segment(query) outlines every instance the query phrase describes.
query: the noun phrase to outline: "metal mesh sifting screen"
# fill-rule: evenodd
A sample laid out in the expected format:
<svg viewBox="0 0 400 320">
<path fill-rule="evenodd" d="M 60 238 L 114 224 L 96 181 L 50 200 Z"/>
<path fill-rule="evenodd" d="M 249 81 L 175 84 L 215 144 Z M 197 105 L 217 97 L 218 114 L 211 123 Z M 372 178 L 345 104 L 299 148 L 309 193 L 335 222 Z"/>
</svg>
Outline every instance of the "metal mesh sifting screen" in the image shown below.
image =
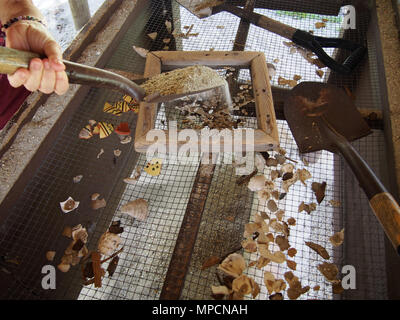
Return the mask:
<svg viewBox="0 0 400 320">
<path fill-rule="evenodd" d="M 1 255 L 18 259 L 18 265 L 6 265 L 11 274 L 5 274 L 10 283 L 0 296 L 10 299 L 38 298 L 119 299 L 159 299 L 198 169 L 197 155 L 193 155 L 194 161 L 190 165 L 170 164 L 163 166 L 161 176 L 152 177 L 143 173 L 136 185 L 126 185 L 121 179 L 133 175 L 137 166 L 144 167 L 146 158 L 134 152 L 132 144 L 121 145 L 117 137 L 111 136 L 101 141 L 94 139 L 83 141 L 76 138 L 89 119 L 117 124 L 126 120 L 134 131 L 136 115 L 128 113 L 119 118 L 103 113 L 103 104 L 122 98 L 119 94 L 92 88 L 42 163 L 35 176 L 26 187 L 18 202 L 0 229 Z M 299 183 L 293 186 L 287 196 L 278 202 L 279 208 L 285 211 L 284 219 L 291 217 L 296 218 L 296 225 L 291 228 L 289 243 L 299 251 L 293 260 L 298 264 L 296 274 L 305 286 L 321 285 L 320 291 L 310 290 L 302 299 L 362 298 L 383 299 L 387 294 L 385 267 L 383 244 L 384 236 L 358 184 L 341 158 L 327 152 L 299 155 L 296 145 L 285 121 L 278 121 L 281 145 L 298 168 L 306 168 L 312 173 L 312 181 L 327 182 L 326 200 L 310 215 L 297 211 L 301 201 L 310 202 L 315 200 L 308 181 L 307 187 Z M 222 256 L 240 244 L 245 224 L 254 220 L 255 213 L 268 210 L 258 203 L 257 196 L 244 186 L 235 185 L 237 177 L 232 166 L 218 163 L 213 174 L 199 230 L 180 299 L 210 299 L 210 286 L 218 284 L 214 267 L 201 271 L 201 264 L 212 255 Z M 175 27 L 182 31 L 193 24 L 192 33 L 199 34 L 186 39 L 178 38 L 171 43 L 169 50 L 232 50 L 240 19 L 227 13 L 222 13 L 200 20 L 174 1 L 149 1 L 148 6 L 130 28 L 106 67 L 139 73 L 143 72 L 145 62 L 132 49 L 132 44 L 158 51 L 164 47 L 162 40 L 167 34 L 164 21 L 172 18 Z M 278 71 L 271 84 L 278 88 L 278 76 L 290 79 L 297 74 L 304 80 L 325 81 L 347 88 L 355 94 L 358 107 L 380 109 L 377 100 L 379 92 L 374 52 L 375 48 L 368 35 L 368 12 L 359 12 L 357 29 L 347 33 L 350 39 L 368 42 L 369 58 L 350 78 L 326 72 L 322 80 L 315 74 L 316 68 L 283 44 L 284 39 L 254 26 L 250 27 L 245 50 L 262 51 Z M 97 240 L 114 220 L 120 220 L 124 230 L 121 236 L 124 249 L 120 256 L 119 266 L 112 278 L 104 277 L 102 288 L 82 287 L 79 267 L 72 268 L 67 274 L 57 273 L 57 290 L 47 291 L 41 289 L 41 267 L 46 264 L 45 253 L 49 250 L 57 250 L 56 263 L 69 242 L 61 235 L 64 227 L 83 223 L 89 230 L 88 250 L 96 249 Z M 314 30 L 317 35 L 333 37 L 340 35 L 340 17 L 311 14 L 296 14 L 292 12 L 318 12 L 321 8 L 308 2 L 300 8 L 297 4 L 289 7 L 289 12 L 264 9 L 255 9 L 260 13 L 305 30 Z M 357 269 L 357 290 L 346 290 L 341 296 L 334 296 L 330 286 L 315 267 L 322 259 L 304 245 L 304 241 L 314 241 L 326 247 L 339 268 L 350 263 Z M 371 136 L 357 141 L 354 145 L 378 174 L 384 159 L 384 140 L 381 132 L 375 131 Z M 144 223 L 120 214 L 121 204 L 142 197 L 150 202 L 150 215 Z M 253 267 L 245 270 L 261 287 L 260 299 L 265 299 L 268 295 L 263 284 L 263 271 L 272 271 L 280 279 L 288 269 L 285 264 L 279 265 L 271 263 L 261 270 Z M 161 106 L 157 117 L 156 128 L 165 128 L 168 120 L 180 118 L 174 110 Z M 63 215 L 58 204 L 69 196 L 81 201 L 79 208 L 71 214 Z M 107 206 L 97 211 L 90 210 L 90 195 L 99 192 L 107 201 Z M 333 249 L 328 237 L 345 227 L 345 241 L 343 246 Z M 282 6 L 290 1 L 257 1 L 257 6 Z M 328 18 L 327 28 L 315 31 L 315 22 Z M 323 10 L 336 9 L 337 1 L 325 1 Z M 73 184 L 72 178 L 80 173 L 84 176 L 80 184 Z M 243 70 L 239 75 L 239 81 L 249 80 L 249 73 Z M 158 32 L 157 41 L 153 42 L 146 35 L 151 32 Z M 244 253 L 247 263 L 256 260 L 256 255 Z M 115 148 L 122 150 L 122 155 L 116 159 L 113 154 Z M 329 199 L 341 202 L 337 208 L 329 204 Z M 254 118 L 246 117 L 248 125 L 254 123 Z M 268 177 L 271 171 L 268 167 L 264 173 Z M 105 153 L 96 158 L 103 147 Z"/>
</svg>

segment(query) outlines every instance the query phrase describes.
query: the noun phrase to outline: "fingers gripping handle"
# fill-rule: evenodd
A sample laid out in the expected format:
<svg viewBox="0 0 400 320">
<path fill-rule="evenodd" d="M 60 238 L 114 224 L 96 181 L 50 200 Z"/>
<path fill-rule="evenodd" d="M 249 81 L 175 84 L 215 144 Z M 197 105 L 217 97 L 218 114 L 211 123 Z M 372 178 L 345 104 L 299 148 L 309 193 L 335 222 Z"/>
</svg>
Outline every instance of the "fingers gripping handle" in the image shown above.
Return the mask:
<svg viewBox="0 0 400 320">
<path fill-rule="evenodd" d="M 93 86 L 94 87 L 108 88 L 122 92 L 130 95 L 139 101 L 142 101 L 145 95 L 145 90 L 135 83 L 115 73 L 92 67 L 64 60 L 63 62 L 66 67 L 66 72 L 71 83 Z M 4 47 L 0 47 L 0 73 L 7 74 L 12 74 L 20 68 L 28 68 L 30 61 L 34 58 L 41 58 L 39 54 Z"/>
</svg>

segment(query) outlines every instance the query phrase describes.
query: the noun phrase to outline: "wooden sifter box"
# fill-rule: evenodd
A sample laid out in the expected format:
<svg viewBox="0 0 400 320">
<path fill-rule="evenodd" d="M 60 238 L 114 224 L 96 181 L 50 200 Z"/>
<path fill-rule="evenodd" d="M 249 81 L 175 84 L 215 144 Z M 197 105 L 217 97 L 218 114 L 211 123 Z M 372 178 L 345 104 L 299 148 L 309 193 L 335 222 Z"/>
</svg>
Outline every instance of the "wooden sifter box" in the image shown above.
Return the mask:
<svg viewBox="0 0 400 320">
<path fill-rule="evenodd" d="M 185 121 L 190 115 L 180 114 L 181 100 L 156 105 L 143 103 L 120 115 L 104 112 L 105 104 L 119 102 L 123 97 L 120 92 L 73 85 L 65 96 L 32 94 L 14 117 L 0 133 L 0 289 L 0 299 L 44 299 L 211 300 L 212 287 L 221 282 L 217 275 L 219 264 L 209 265 L 233 252 L 243 255 L 246 262 L 245 274 L 262 289 L 255 298 L 267 303 L 271 298 L 263 276 L 269 272 L 277 279 L 285 279 L 286 272 L 291 272 L 301 280 L 302 288 L 310 288 L 299 299 L 307 300 L 344 299 L 400 299 L 399 259 L 385 238 L 358 183 L 341 157 L 327 152 L 300 154 L 286 121 L 283 106 L 292 88 L 281 80 L 319 81 L 344 88 L 374 131 L 371 135 L 356 141 L 354 145 L 395 194 L 399 195 L 400 129 L 398 59 L 400 51 L 393 5 L 395 1 L 289 0 L 229 0 L 233 4 L 323 36 L 348 39 L 367 44 L 369 55 L 351 75 L 341 75 L 323 67 L 323 75 L 298 52 L 292 52 L 283 38 L 251 25 L 245 20 L 224 12 L 199 20 L 176 0 L 158 1 L 109 0 L 105 2 L 64 52 L 64 59 L 118 72 L 135 81 L 167 71 L 192 65 L 208 66 L 227 76 L 229 71 L 240 76 L 227 79 L 234 104 L 241 86 L 248 84 L 251 103 L 234 107 L 229 116 L 242 122 L 230 132 L 253 129 L 255 151 L 269 151 L 257 158 L 285 159 L 286 168 L 310 172 L 311 176 L 304 184 L 299 180 L 285 194 L 279 174 L 283 164 L 262 167 L 256 174 L 274 182 L 276 189 L 267 202 L 261 201 L 267 194 L 250 190 L 248 183 L 253 175 L 238 175 L 236 163 L 203 164 L 195 156 L 192 163 L 164 161 L 157 175 L 149 175 L 147 152 L 155 141 L 147 138 L 153 129 L 169 137 L 171 131 L 170 120 L 177 123 L 177 131 L 181 133 L 187 128 L 200 135 L 205 123 L 194 122 L 188 128 Z M 81 265 L 72 266 L 67 273 L 57 269 L 71 240 L 64 231 L 80 225 L 88 231 L 87 249 L 97 251 L 99 239 L 110 229 L 119 230 L 118 220 L 123 229 L 121 246 L 117 250 L 119 261 L 113 275 L 103 277 L 101 288 L 83 282 Z M 288 260 L 281 263 L 259 259 L 259 252 L 246 252 L 243 244 L 245 231 L 253 226 L 253 220 L 271 216 L 269 233 L 282 240 L 284 222 L 291 228 L 287 239 L 291 247 L 284 252 Z M 111 124 L 116 128 L 122 123 L 129 124 L 131 139 L 125 144 L 115 132 L 101 140 L 99 135 L 87 140 L 79 139 L 79 133 L 91 120 Z M 356 288 L 337 293 L 317 267 L 323 263 L 334 263 L 339 270 L 338 279 L 343 279 L 351 266 L 356 270 Z M 340 9 L 346 4 L 356 7 L 357 29 L 340 30 Z M 148 204 L 146 220 L 134 219 L 121 211 L 131 202 L 144 204 L 144 199 Z M 42 288 L 42 267 L 52 265 L 56 271 L 56 290 Z M 325 198 L 313 212 L 310 208 L 317 201 L 311 186 L 314 182 L 320 185 L 326 182 Z M 59 206 L 71 196 L 80 206 L 65 214 Z M 319 244 L 329 252 L 331 258 L 327 261 L 305 243 Z M 329 238 L 343 230 L 345 239 L 340 246 L 334 246 Z M 347 55 L 343 50 L 332 50 L 332 56 L 339 61 Z M 134 51 L 132 45 L 150 51 L 146 58 Z M 106 207 L 93 209 L 93 201 L 106 201 Z M 317 29 L 314 24 L 327 19 L 326 28 Z M 274 64 L 277 72 L 268 74 L 268 63 Z M 48 252 L 56 252 L 53 262 L 48 260 Z M 280 245 L 274 241 L 270 247 L 275 251 Z M 282 295 L 288 300 L 288 285 Z M 105 270 L 111 259 L 102 265 Z M 168 31 L 167 19 L 172 25 Z M 251 241 L 245 247 L 251 249 Z"/>
<path fill-rule="evenodd" d="M 250 73 L 257 118 L 257 127 L 254 131 L 254 144 L 250 146 L 246 146 L 246 142 L 243 138 L 242 150 L 249 148 L 256 151 L 264 151 L 276 149 L 279 145 L 278 131 L 267 65 L 265 55 L 261 52 L 242 52 L 234 51 L 230 52 L 198 51 L 185 52 L 181 51 L 158 51 L 147 54 L 144 77 L 149 77 L 157 75 L 166 70 L 171 70 L 177 68 L 182 68 L 193 65 L 202 65 L 214 68 L 218 68 L 231 67 L 249 69 Z M 145 152 L 155 142 L 147 139 L 148 133 L 155 128 L 155 122 L 157 114 L 157 104 L 142 103 L 140 106 L 135 136 L 135 148 L 137 152 Z M 168 147 L 169 137 L 168 130 L 165 130 L 166 144 Z M 186 141 L 178 141 L 178 146 L 187 143 Z M 220 149 L 221 145 L 213 145 L 213 148 Z M 244 130 L 242 129 L 228 129 L 231 130 Z M 244 132 L 241 137 L 246 137 Z M 200 134 L 199 129 L 196 133 Z M 200 139 L 196 142 L 201 143 Z"/>
</svg>

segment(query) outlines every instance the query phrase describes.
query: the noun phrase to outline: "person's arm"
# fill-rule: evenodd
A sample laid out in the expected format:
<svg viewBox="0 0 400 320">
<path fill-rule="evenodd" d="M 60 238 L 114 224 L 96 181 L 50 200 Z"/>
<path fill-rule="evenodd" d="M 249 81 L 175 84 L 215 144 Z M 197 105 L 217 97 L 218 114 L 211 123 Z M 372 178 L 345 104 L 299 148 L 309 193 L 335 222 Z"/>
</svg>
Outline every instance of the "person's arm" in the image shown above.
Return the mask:
<svg viewBox="0 0 400 320">
<path fill-rule="evenodd" d="M 68 89 L 68 80 L 62 60 L 62 52 L 60 47 L 51 35 L 45 26 L 39 22 L 30 20 L 20 20 L 13 23 L 5 30 L 6 34 L 6 46 L 11 48 L 39 53 L 47 57 L 44 59 L 33 58 L 28 69 L 19 69 L 12 75 L 8 76 L 10 84 L 14 87 L 18 87 L 24 85 L 28 90 L 33 91 L 39 90 L 48 94 L 54 92 L 61 94 L 65 93 Z M 0 0 L 0 20 L 4 26 L 11 19 L 23 16 L 29 16 L 43 21 L 43 16 L 40 11 L 36 8 L 31 0 Z"/>
<path fill-rule="evenodd" d="M 31 0 L 0 0 L 0 22 L 5 23 L 15 17 L 27 15 L 35 17 L 39 19 L 43 19 L 44 18 L 40 11 L 36 8 Z"/>
</svg>

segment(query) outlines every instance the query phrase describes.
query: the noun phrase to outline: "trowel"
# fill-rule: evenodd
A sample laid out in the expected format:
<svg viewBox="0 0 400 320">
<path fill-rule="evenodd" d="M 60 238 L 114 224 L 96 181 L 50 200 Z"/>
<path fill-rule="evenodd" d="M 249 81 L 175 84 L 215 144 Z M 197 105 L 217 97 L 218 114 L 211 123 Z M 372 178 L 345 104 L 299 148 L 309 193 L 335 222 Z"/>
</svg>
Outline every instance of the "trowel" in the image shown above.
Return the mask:
<svg viewBox="0 0 400 320">
<path fill-rule="evenodd" d="M 188 96 L 195 95 L 202 93 L 212 94 L 213 92 L 223 95 L 228 106 L 232 105 L 228 84 L 226 80 L 224 85 L 214 87 L 210 87 L 203 89 L 175 94 L 163 95 L 152 94 L 147 96 L 145 91 L 140 85 L 150 79 L 146 78 L 134 82 L 116 73 L 101 69 L 65 60 L 62 60 L 66 67 L 66 72 L 70 83 L 92 86 L 93 87 L 107 88 L 115 90 L 131 96 L 139 102 L 144 101 L 148 103 L 158 103 L 171 101 Z M 39 54 L 4 47 L 0 47 L 0 73 L 7 74 L 13 74 L 19 68 L 28 68 L 30 61 L 34 58 L 40 58 Z M 188 75 L 186 81 L 192 81 Z"/>
</svg>

